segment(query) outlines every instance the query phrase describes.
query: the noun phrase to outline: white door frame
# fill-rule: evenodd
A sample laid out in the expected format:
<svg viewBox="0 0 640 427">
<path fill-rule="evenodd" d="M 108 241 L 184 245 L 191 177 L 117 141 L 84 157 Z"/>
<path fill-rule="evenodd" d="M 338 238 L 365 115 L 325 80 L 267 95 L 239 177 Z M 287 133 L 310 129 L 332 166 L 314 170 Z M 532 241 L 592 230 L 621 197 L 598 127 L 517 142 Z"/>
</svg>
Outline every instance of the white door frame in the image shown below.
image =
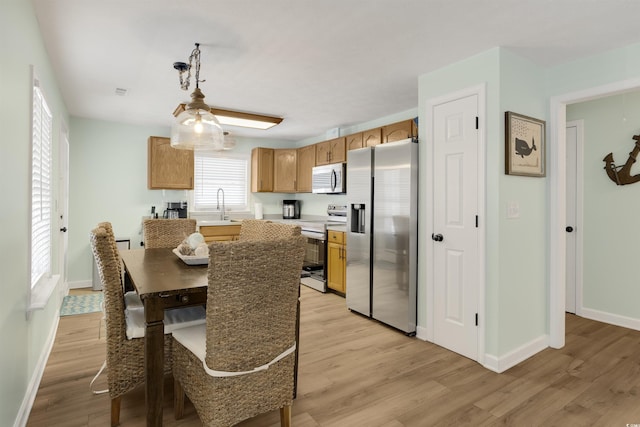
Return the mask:
<svg viewBox="0 0 640 427">
<path fill-rule="evenodd" d="M 485 310 L 486 240 L 486 149 L 485 145 L 486 137 L 486 83 L 478 85 L 434 98 L 427 99 L 425 112 L 427 129 L 424 148 L 428 157 L 426 177 L 426 189 L 421 192 L 427 201 L 432 201 L 434 197 L 434 169 L 433 165 L 434 157 L 434 111 L 436 106 L 470 96 L 477 95 L 478 99 L 478 115 L 479 119 L 478 128 L 478 208 L 479 221 L 478 240 L 478 282 L 477 286 L 478 296 L 478 315 L 480 320 L 478 327 L 478 362 L 484 366 L 485 354 L 485 325 L 486 321 Z M 426 307 L 426 341 L 434 342 L 434 243 L 430 237 L 434 230 L 434 217 L 433 206 L 429 205 L 426 210 L 425 230 L 421 233 L 426 242 L 426 293 L 420 300 L 422 306 Z"/>
<path fill-rule="evenodd" d="M 552 97 L 550 101 L 550 120 L 551 128 L 549 158 L 549 176 L 548 185 L 550 222 L 549 227 L 549 284 L 550 288 L 549 309 L 549 345 L 554 348 L 562 348 L 565 343 L 565 315 L 566 241 L 565 229 L 566 215 L 566 170 L 564 166 L 566 162 L 566 105 L 575 103 L 583 102 L 640 88 L 640 79 L 635 78 Z"/>
<path fill-rule="evenodd" d="M 55 213 L 55 219 L 52 223 L 55 232 L 58 236 L 58 270 L 63 285 L 61 288 L 62 295 L 66 295 L 68 290 L 68 253 L 68 231 L 64 233 L 58 230 L 63 227 L 68 227 L 68 220 L 69 210 L 68 206 L 69 194 L 69 157 L 70 153 L 69 136 L 68 128 L 63 120 L 61 127 L 59 136 L 58 181 L 58 188 Z"/>
</svg>

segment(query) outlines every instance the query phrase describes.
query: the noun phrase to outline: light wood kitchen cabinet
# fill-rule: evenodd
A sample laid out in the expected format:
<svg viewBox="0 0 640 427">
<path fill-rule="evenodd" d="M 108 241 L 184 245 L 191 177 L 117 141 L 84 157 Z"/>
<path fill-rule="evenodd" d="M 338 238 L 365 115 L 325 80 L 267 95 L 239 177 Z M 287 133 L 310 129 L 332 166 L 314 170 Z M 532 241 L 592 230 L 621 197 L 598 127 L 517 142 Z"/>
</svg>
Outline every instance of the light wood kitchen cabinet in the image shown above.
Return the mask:
<svg viewBox="0 0 640 427">
<path fill-rule="evenodd" d="M 363 132 L 363 147 L 371 147 L 382 143 L 382 128 L 371 129 Z"/>
<path fill-rule="evenodd" d="M 189 190 L 194 188 L 194 155 L 193 151 L 176 149 L 170 146 L 170 139 L 165 137 L 150 136 L 148 139 L 148 189 L 176 189 L 180 190 L 184 189 Z"/>
<path fill-rule="evenodd" d="M 241 224 L 232 224 L 228 225 L 220 225 L 200 226 L 199 231 L 203 236 L 207 244 L 208 244 L 214 241 L 227 241 L 238 240 L 240 232 Z"/>
<path fill-rule="evenodd" d="M 316 165 L 320 165 L 345 162 L 346 160 L 346 138 L 343 137 L 338 138 L 318 143 L 315 145 L 316 149 Z"/>
<path fill-rule="evenodd" d="M 312 170 L 316 163 L 316 149 L 314 145 L 309 145 L 297 149 L 297 186 L 296 191 L 299 193 L 312 193 Z"/>
<path fill-rule="evenodd" d="M 269 148 L 257 147 L 251 151 L 251 192 L 273 192 L 274 161 L 274 150 Z"/>
<path fill-rule="evenodd" d="M 414 120 L 410 119 L 404 121 L 388 125 L 382 127 L 382 142 L 385 143 L 403 140 L 409 138 L 417 136 L 417 127 L 415 124 Z"/>
<path fill-rule="evenodd" d="M 327 287 L 342 294 L 346 294 L 346 248 L 345 233 L 339 231 L 329 230 L 327 236 Z"/>
<path fill-rule="evenodd" d="M 364 133 L 360 132 L 358 133 L 346 136 L 346 143 L 347 151 L 355 149 L 358 149 L 363 147 L 363 134 Z"/>
<path fill-rule="evenodd" d="M 295 193 L 297 188 L 297 149 L 274 149 L 274 174 L 273 191 L 283 193 Z"/>
</svg>

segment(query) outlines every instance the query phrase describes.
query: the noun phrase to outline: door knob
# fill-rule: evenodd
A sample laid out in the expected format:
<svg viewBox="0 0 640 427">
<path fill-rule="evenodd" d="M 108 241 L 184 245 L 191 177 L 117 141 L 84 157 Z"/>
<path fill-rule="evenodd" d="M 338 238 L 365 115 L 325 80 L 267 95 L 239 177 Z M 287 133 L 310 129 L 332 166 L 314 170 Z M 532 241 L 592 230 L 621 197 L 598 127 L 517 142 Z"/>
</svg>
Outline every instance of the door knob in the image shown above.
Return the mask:
<svg viewBox="0 0 640 427">
<path fill-rule="evenodd" d="M 439 242 L 443 241 L 443 237 L 442 234 L 432 234 L 432 240 Z"/>
<path fill-rule="evenodd" d="M 566 232 L 573 232 L 573 230 L 574 230 L 572 226 L 567 226 L 566 228 Z"/>
<path fill-rule="evenodd" d="M 59 229 L 61 230 L 59 231 L 63 232 L 67 232 L 67 228 L 65 227 L 63 227 Z"/>
</svg>

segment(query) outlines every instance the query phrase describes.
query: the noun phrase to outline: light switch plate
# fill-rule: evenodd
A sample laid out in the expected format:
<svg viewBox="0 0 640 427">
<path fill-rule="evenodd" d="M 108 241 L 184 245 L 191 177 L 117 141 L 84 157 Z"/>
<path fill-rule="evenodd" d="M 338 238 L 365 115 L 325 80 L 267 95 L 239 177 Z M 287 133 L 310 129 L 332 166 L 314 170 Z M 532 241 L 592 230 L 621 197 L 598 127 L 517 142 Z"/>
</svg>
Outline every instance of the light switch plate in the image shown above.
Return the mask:
<svg viewBox="0 0 640 427">
<path fill-rule="evenodd" d="M 516 201 L 510 201 L 509 203 L 508 201 L 507 212 L 507 218 L 510 219 L 516 219 L 520 217 L 520 212 L 519 203 Z"/>
</svg>

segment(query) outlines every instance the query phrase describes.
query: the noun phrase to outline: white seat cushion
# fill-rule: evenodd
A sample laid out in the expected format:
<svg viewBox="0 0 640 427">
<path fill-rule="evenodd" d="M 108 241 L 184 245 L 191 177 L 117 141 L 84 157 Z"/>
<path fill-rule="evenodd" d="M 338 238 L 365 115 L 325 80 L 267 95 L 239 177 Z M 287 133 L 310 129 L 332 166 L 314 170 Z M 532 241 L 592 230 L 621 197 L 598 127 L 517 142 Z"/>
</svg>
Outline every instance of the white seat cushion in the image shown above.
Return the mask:
<svg viewBox="0 0 640 427">
<path fill-rule="evenodd" d="M 125 306 L 126 309 L 140 308 L 144 307 L 142 301 L 136 291 L 129 291 L 124 294 Z"/>
<path fill-rule="evenodd" d="M 204 361 L 206 354 L 206 323 L 203 323 L 179 329 L 173 332 L 173 338 L 179 342 L 201 360 Z"/>
<path fill-rule="evenodd" d="M 213 370 L 208 367 L 205 360 L 206 354 L 206 324 L 199 324 L 193 326 L 182 328 L 173 332 L 173 338 L 194 354 L 202 363 L 205 372 L 212 377 L 229 377 L 249 374 L 268 369 L 272 365 L 292 353 L 296 350 L 296 343 L 284 351 L 269 362 L 265 364 L 248 371 L 233 372 Z"/>
<path fill-rule="evenodd" d="M 195 325 L 204 324 L 206 320 L 206 312 L 204 306 L 189 307 L 165 310 L 164 323 L 164 334 L 172 333 L 178 329 Z M 144 337 L 145 329 L 144 309 L 141 307 L 125 310 L 126 326 L 126 331 L 127 339 L 140 338 Z"/>
</svg>

